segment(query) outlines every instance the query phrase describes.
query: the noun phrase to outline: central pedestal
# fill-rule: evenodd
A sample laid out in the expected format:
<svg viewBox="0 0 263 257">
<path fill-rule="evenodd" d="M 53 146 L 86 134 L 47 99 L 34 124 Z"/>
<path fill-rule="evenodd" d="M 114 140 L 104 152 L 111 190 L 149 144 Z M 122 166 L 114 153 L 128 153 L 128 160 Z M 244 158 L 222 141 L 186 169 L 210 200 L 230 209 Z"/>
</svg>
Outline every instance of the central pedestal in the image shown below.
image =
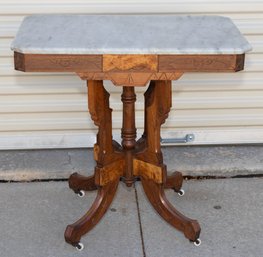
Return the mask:
<svg viewBox="0 0 263 257">
<path fill-rule="evenodd" d="M 65 232 L 65 238 L 67 242 L 81 249 L 80 238 L 96 225 L 109 207 L 115 195 L 120 178 L 129 188 L 137 180 L 141 181 L 145 192 L 152 205 L 162 218 L 177 229 L 183 232 L 186 237 L 197 244 L 200 243 L 199 237 L 200 231 L 200 227 L 197 221 L 187 218 L 177 211 L 169 202 L 165 196 L 164 189 L 169 188 L 173 189 L 177 192 L 182 193 L 181 189 L 183 181 L 183 175 L 179 172 L 174 172 L 171 176 L 167 177 L 166 165 L 163 163 L 163 159 L 160 142 L 160 133 L 161 125 L 165 122 L 171 107 L 171 80 L 165 80 L 151 81 L 149 86 L 145 94 L 145 119 L 144 132 L 141 138 L 136 142 L 135 109 L 136 96 L 134 92 L 134 87 L 123 87 L 123 92 L 121 97 L 123 104 L 123 122 L 121 134 L 122 138 L 121 145 L 112 139 L 112 127 L 111 110 L 109 106 L 109 94 L 103 86 L 103 80 L 99 81 L 90 80 L 88 83 L 88 95 L 89 111 L 94 122 L 99 128 L 97 136 L 97 141 L 94 147 L 94 157 L 97 163 L 94 175 L 89 177 L 84 177 L 74 172 L 69 179 L 69 185 L 72 190 L 77 193 L 84 191 L 98 190 L 97 197 L 89 210 L 83 217 L 73 224 L 68 226 Z"/>
</svg>

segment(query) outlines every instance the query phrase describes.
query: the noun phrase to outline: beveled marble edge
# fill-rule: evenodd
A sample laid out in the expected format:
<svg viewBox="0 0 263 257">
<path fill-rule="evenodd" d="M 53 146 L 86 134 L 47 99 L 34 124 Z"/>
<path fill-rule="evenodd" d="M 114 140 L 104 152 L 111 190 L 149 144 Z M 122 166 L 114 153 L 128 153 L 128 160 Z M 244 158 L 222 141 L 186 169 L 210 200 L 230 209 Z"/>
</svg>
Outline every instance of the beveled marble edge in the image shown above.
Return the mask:
<svg viewBox="0 0 263 257">
<path fill-rule="evenodd" d="M 89 49 L 87 52 L 87 49 L 71 49 L 51 48 L 53 49 L 47 48 L 19 48 L 11 46 L 11 50 L 19 53 L 28 54 L 69 54 L 67 55 L 74 54 L 80 55 L 87 54 L 95 55 L 104 54 L 141 54 L 164 55 L 192 55 L 223 54 L 243 54 L 248 52 L 252 50 L 251 44 L 243 48 L 229 49 L 222 49 L 218 50 L 212 49 L 199 49 L 185 49 L 180 51 L 179 48 L 177 51 L 173 50 L 166 49 L 161 51 L 153 49 L 133 49 L 122 51 L 115 49 L 104 49 L 106 50 L 100 49 L 101 50 L 95 49 Z"/>
</svg>

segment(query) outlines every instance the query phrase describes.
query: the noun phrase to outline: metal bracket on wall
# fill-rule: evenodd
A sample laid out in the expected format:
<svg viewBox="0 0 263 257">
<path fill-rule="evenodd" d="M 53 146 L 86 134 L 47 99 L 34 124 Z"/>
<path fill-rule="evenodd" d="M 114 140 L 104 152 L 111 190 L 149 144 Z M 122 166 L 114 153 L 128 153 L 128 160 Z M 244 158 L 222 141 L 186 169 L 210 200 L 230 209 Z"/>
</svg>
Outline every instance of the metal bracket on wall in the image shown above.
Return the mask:
<svg viewBox="0 0 263 257">
<path fill-rule="evenodd" d="M 193 142 L 195 138 L 194 134 L 186 134 L 184 138 L 166 138 L 162 139 L 161 137 L 161 144 L 168 144 L 183 143 Z"/>
</svg>

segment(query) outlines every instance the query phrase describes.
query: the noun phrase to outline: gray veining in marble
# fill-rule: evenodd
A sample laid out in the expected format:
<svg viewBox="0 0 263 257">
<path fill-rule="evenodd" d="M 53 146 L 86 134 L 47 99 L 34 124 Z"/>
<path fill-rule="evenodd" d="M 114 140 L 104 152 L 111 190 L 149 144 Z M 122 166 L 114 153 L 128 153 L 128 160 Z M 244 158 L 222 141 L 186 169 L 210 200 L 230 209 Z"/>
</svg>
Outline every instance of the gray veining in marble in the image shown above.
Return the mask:
<svg viewBox="0 0 263 257">
<path fill-rule="evenodd" d="M 170 15 L 34 15 L 25 18 L 11 47 L 15 51 L 23 53 L 68 54 L 174 54 L 242 54 L 252 49 L 251 46 L 241 34 L 237 28 L 229 18 L 217 16 L 192 16 Z"/>
</svg>

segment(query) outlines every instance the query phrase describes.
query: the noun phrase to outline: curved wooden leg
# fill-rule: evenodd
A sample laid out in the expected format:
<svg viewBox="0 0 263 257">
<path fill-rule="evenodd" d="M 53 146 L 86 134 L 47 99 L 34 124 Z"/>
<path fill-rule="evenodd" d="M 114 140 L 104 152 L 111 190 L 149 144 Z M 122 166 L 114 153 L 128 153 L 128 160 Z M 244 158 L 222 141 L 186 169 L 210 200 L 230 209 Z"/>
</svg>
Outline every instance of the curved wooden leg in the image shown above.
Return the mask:
<svg viewBox="0 0 263 257">
<path fill-rule="evenodd" d="M 155 183 L 153 180 L 145 179 L 141 176 L 141 180 L 145 193 L 152 205 L 162 218 L 168 222 L 171 225 L 184 233 L 185 237 L 192 241 L 196 241 L 199 237 L 201 229 L 200 228 L 199 223 L 195 220 L 190 219 L 186 217 L 176 210 L 172 205 L 167 199 L 164 193 L 164 185 Z"/>
<path fill-rule="evenodd" d="M 69 178 L 68 184 L 69 182 L 69 187 L 76 193 L 78 193 L 80 190 L 89 191 L 97 190 L 98 188 L 96 184 L 95 183 L 95 175 L 87 177 L 79 174 L 77 173 L 73 173 Z"/>
<path fill-rule="evenodd" d="M 66 242 L 75 246 L 78 244 L 82 236 L 92 229 L 100 220 L 106 212 L 112 201 L 116 192 L 118 186 L 119 180 L 116 180 L 111 182 L 104 186 L 99 187 L 97 196 L 94 202 L 88 212 L 81 218 L 76 222 L 74 224 L 68 225 L 64 234 Z"/>
<path fill-rule="evenodd" d="M 172 189 L 176 192 L 179 192 L 182 187 L 183 181 L 183 177 L 181 172 L 175 171 L 177 172 L 173 172 L 173 174 L 167 177 L 164 187 L 166 188 L 164 189 Z"/>
</svg>

